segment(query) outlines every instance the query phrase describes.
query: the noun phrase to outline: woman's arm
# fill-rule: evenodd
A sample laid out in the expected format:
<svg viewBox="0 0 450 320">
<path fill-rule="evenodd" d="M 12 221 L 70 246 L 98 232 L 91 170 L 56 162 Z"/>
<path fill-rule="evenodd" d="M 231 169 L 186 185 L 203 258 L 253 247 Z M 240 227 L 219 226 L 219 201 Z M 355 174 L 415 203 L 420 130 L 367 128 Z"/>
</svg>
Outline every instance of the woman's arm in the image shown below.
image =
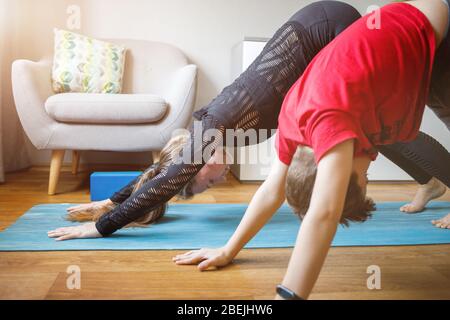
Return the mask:
<svg viewBox="0 0 450 320">
<path fill-rule="evenodd" d="M 201 132 L 192 131 L 189 147 L 183 150 L 183 155 L 190 155 L 180 163 L 173 163 L 164 170 L 150 180 L 146 182 L 134 193 L 123 202 L 112 210 L 104 215 L 95 223 L 88 223 L 74 227 L 60 228 L 50 231 L 49 236 L 61 240 L 65 240 L 79 238 L 92 238 L 110 235 L 117 230 L 136 220 L 149 211 L 166 202 L 180 191 L 183 186 L 193 178 L 209 159 L 209 155 L 203 151 L 206 150 L 214 151 L 220 143 L 226 128 L 213 117 L 207 115 L 202 118 L 202 128 Z M 206 130 L 216 129 L 216 135 L 212 137 L 205 134 Z M 198 134 L 200 138 L 195 139 Z"/>
<path fill-rule="evenodd" d="M 151 171 L 154 171 L 158 169 L 160 164 L 157 162 L 152 164 L 140 174 L 126 185 L 119 190 L 114 193 L 109 199 L 112 203 L 119 204 L 123 202 L 129 197 L 131 196 L 136 185 L 141 179 L 144 175 Z M 147 180 L 150 177 L 146 177 Z M 154 175 L 152 173 L 151 177 Z"/>
<path fill-rule="evenodd" d="M 120 189 L 110 196 L 109 200 L 115 204 L 119 204 L 126 200 L 132 193 L 134 187 L 139 180 L 141 178 L 145 171 L 131 181 L 125 186 Z M 149 169 L 154 166 L 152 164 Z"/>
<path fill-rule="evenodd" d="M 235 232 L 224 247 L 219 249 L 204 249 L 193 251 L 174 257 L 173 261 L 179 264 L 195 264 L 199 263 L 199 270 L 205 270 L 211 267 L 219 267 L 228 264 L 239 252 L 245 245 L 249 241 L 256 235 L 259 230 L 263 227 L 285 200 L 285 180 L 288 167 L 277 159 L 273 165 L 269 176 L 257 191 L 251 201 L 244 216 Z"/>
<path fill-rule="evenodd" d="M 299 296 L 306 299 L 309 295 L 317 279 L 335 234 L 342 213 L 347 190 L 352 170 L 354 144 L 353 140 L 348 140 L 331 149 L 319 162 L 317 174 L 309 209 L 301 225 L 295 246 L 282 284 L 293 291 Z"/>
<path fill-rule="evenodd" d="M 188 145 L 182 149 L 181 158 L 177 159 L 164 170 L 142 185 L 139 189 L 123 202 L 108 213 L 104 215 L 97 221 L 96 226 L 97 230 L 104 236 L 110 235 L 117 230 L 138 219 L 147 212 L 168 201 L 180 191 L 190 180 L 194 178 L 211 156 L 207 151 L 213 152 L 218 146 L 222 144 L 225 128 L 218 120 L 213 117 L 207 115 L 203 117 L 201 124 L 201 130 L 195 130 L 195 126 L 191 127 L 191 134 Z M 214 136 L 210 135 L 214 130 Z"/>
</svg>

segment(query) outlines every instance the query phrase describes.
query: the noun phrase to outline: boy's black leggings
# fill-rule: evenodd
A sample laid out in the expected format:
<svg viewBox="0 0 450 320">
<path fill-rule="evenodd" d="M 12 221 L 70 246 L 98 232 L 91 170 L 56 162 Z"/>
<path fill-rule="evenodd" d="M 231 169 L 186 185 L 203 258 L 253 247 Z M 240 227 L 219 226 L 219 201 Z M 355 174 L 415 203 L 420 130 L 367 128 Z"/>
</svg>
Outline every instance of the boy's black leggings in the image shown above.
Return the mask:
<svg viewBox="0 0 450 320">
<path fill-rule="evenodd" d="M 383 155 L 401 168 L 420 184 L 426 184 L 434 177 L 438 179 L 450 188 L 450 154 L 440 143 L 430 136 L 420 132 L 416 140 L 406 143 L 396 143 L 392 145 L 380 146 L 378 148 Z"/>
</svg>

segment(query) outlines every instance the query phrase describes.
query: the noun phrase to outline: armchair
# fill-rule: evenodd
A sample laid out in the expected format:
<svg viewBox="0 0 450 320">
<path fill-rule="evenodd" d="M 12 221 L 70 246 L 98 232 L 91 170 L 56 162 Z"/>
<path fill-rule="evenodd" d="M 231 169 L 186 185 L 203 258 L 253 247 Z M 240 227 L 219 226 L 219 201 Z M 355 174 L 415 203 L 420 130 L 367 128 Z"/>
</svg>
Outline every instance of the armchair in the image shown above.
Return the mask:
<svg viewBox="0 0 450 320">
<path fill-rule="evenodd" d="M 122 94 L 113 95 L 105 94 L 66 93 L 54 95 L 51 86 L 51 58 L 45 58 L 40 61 L 18 60 L 14 61 L 12 67 L 12 84 L 15 103 L 21 123 L 27 135 L 35 147 L 40 150 L 48 149 L 52 150 L 48 191 L 50 195 L 55 194 L 65 150 L 73 150 L 72 172 L 76 174 L 81 150 L 88 150 L 130 152 L 135 151 L 151 151 L 155 160 L 164 145 L 170 138 L 173 130 L 186 127 L 189 123 L 193 111 L 196 92 L 196 81 L 197 69 L 195 65 L 189 64 L 183 53 L 171 45 L 149 41 L 108 39 L 108 41 L 123 45 L 128 49 L 127 53 Z"/>
</svg>

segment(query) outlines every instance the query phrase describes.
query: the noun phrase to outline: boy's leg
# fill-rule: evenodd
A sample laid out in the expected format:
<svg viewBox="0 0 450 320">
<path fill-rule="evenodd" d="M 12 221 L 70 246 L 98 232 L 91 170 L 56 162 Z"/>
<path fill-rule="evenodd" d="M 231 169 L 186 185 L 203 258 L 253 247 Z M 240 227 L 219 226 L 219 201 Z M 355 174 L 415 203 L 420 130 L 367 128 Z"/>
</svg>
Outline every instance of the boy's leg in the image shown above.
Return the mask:
<svg viewBox="0 0 450 320">
<path fill-rule="evenodd" d="M 436 107 L 430 106 L 430 107 L 433 111 L 444 123 L 450 131 L 450 107 Z M 433 220 L 432 223 L 437 227 L 450 229 L 450 214 L 449 214 L 444 217 L 440 219 L 436 220 Z"/>
</svg>

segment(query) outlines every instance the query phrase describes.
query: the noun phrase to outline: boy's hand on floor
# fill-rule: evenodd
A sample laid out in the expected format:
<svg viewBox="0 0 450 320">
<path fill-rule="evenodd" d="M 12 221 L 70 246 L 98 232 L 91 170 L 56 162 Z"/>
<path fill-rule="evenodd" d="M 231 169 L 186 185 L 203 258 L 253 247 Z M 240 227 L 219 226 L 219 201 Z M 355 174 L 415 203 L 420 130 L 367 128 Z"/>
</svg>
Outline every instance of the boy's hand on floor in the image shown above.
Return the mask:
<svg viewBox="0 0 450 320">
<path fill-rule="evenodd" d="M 55 240 L 59 241 L 64 240 L 82 238 L 98 238 L 103 236 L 98 232 L 94 222 L 90 222 L 78 226 L 70 227 L 64 227 L 49 231 L 47 236 L 51 238 L 56 238 Z"/>
<path fill-rule="evenodd" d="M 174 257 L 173 260 L 176 264 L 181 265 L 185 265 L 198 264 L 198 270 L 204 271 L 212 267 L 222 267 L 228 265 L 232 260 L 232 258 L 224 248 L 214 249 L 208 249 L 204 249 L 196 250 L 185 253 Z"/>
</svg>

